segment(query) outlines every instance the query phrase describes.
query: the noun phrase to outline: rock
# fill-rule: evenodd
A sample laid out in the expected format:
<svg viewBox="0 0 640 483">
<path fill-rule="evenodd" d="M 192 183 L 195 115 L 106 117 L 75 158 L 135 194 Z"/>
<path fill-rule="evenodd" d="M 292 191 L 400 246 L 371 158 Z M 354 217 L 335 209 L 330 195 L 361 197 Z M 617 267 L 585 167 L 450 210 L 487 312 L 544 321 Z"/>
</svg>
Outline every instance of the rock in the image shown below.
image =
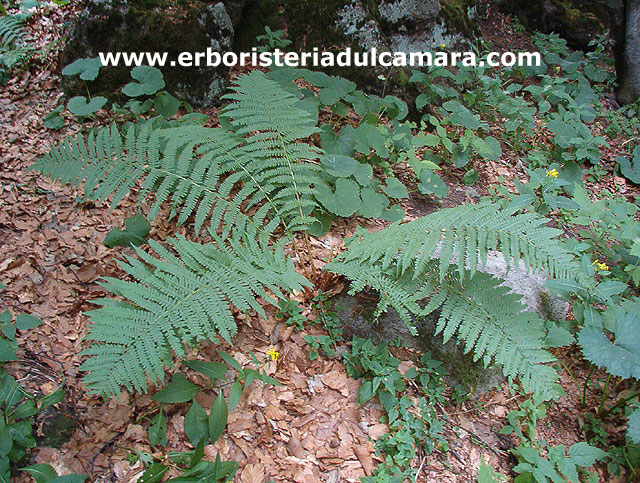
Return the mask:
<svg viewBox="0 0 640 483">
<path fill-rule="evenodd" d="M 37 419 L 39 427 L 37 442 L 38 447 L 46 447 L 61 448 L 64 444 L 70 440 L 72 435 L 79 424 L 72 414 L 68 407 L 63 407 L 62 410 L 52 406 L 47 408 L 38 415 Z"/>
<path fill-rule="evenodd" d="M 620 57 L 617 62 L 617 67 L 619 82 L 619 86 L 617 92 L 618 101 L 622 104 L 629 104 L 634 102 L 640 98 L 640 0 L 626 0 L 626 10 L 624 43 L 622 47 Z"/>
<path fill-rule="evenodd" d="M 442 361 L 449 374 L 448 382 L 453 385 L 459 385 L 473 394 L 481 394 L 493 388 L 505 379 L 500 369 L 495 367 L 485 368 L 481 361 L 474 362 L 471 354 L 464 354 L 463 348 L 453 340 L 443 343 L 441 335 L 434 336 L 439 311 L 435 311 L 426 318 L 414 321 L 419 335 L 414 337 L 395 310 L 390 309 L 375 321 L 373 316 L 378 299 L 375 294 L 360 293 L 353 296 L 345 292 L 334 298 L 334 306 L 339 318 L 344 324 L 343 335 L 347 338 L 354 336 L 371 338 L 376 342 L 388 342 L 399 340 L 402 345 L 417 349 L 423 352 L 430 351 L 433 359 Z M 508 270 L 502 254 L 491 252 L 487 258 L 487 263 L 482 271 L 504 279 L 506 286 L 510 287 L 512 292 L 523 296 L 521 301 L 524 308 L 537 314 L 542 318 L 556 321 L 566 318 L 570 305 L 553 297 L 542 285 L 548 278 L 542 273 L 527 273 L 523 262 L 518 266 Z"/>
<path fill-rule="evenodd" d="M 517 17 L 524 26 L 533 31 L 538 31 L 544 33 L 556 33 L 565 38 L 570 46 L 582 50 L 588 50 L 588 43 L 599 34 L 604 33 L 608 24 L 609 14 L 606 0 L 497 0 L 496 4 L 500 9 Z"/>
<path fill-rule="evenodd" d="M 232 20 L 223 2 L 211 3 L 197 1 L 187 3 L 174 0 L 89 0 L 85 8 L 78 18 L 62 55 L 62 66 L 67 65 L 79 58 L 97 56 L 99 52 L 167 52 L 169 59 L 175 60 L 180 52 L 205 52 L 207 47 L 222 51 L 231 50 L 234 31 Z M 205 66 L 196 67 L 161 67 L 166 84 L 166 90 L 177 97 L 196 105 L 212 105 L 225 90 L 228 74 L 226 67 L 213 68 Z M 132 67 L 102 67 L 98 80 L 89 82 L 87 87 L 92 95 L 112 96 L 131 80 L 130 73 Z M 76 77 L 63 77 L 63 89 L 67 95 L 86 95 L 84 83 Z M 231 14 L 239 18 L 240 0 L 229 1 Z"/>
</svg>

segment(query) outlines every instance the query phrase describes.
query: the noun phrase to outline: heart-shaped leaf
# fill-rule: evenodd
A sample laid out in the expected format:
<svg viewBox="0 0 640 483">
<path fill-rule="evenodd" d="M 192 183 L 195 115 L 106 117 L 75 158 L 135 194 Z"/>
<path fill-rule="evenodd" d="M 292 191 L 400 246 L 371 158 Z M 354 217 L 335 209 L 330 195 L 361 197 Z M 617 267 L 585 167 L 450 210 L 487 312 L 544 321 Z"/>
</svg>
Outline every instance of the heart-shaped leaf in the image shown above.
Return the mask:
<svg viewBox="0 0 640 483">
<path fill-rule="evenodd" d="M 449 190 L 448 188 L 439 176 L 432 171 L 428 170 L 423 170 L 421 174 L 420 181 L 418 185 L 418 190 L 424 194 L 433 194 L 439 198 L 443 198 L 447 195 Z"/>
<path fill-rule="evenodd" d="M 150 230 L 150 224 L 143 215 L 138 214 L 125 220 L 125 230 L 121 230 L 117 228 L 112 229 L 107 235 L 104 240 L 104 245 L 110 248 L 117 246 L 138 246 L 145 243 Z"/>
<path fill-rule="evenodd" d="M 107 100 L 105 97 L 99 96 L 92 98 L 88 103 L 86 97 L 82 96 L 76 96 L 69 100 L 67 107 L 71 113 L 79 117 L 88 117 L 92 115 L 100 109 L 106 104 Z"/>
<path fill-rule="evenodd" d="M 137 66 L 132 70 L 131 75 L 137 82 L 131 82 L 124 86 L 122 92 L 129 97 L 137 97 L 143 95 L 152 95 L 164 88 L 165 84 L 162 73 L 159 69 L 149 66 Z"/>
<path fill-rule="evenodd" d="M 68 65 L 62 70 L 62 75 L 69 76 L 80 74 L 80 79 L 90 81 L 97 79 L 101 65 L 100 59 L 96 57 L 97 58 L 85 58 L 79 59 Z"/>
<path fill-rule="evenodd" d="M 316 196 L 318 200 L 329 211 L 339 216 L 346 217 L 350 216 L 358 210 L 361 206 L 360 191 L 359 185 L 353 180 L 342 178 L 337 178 L 334 192 L 327 184 L 319 184 L 316 187 L 317 192 Z"/>
</svg>

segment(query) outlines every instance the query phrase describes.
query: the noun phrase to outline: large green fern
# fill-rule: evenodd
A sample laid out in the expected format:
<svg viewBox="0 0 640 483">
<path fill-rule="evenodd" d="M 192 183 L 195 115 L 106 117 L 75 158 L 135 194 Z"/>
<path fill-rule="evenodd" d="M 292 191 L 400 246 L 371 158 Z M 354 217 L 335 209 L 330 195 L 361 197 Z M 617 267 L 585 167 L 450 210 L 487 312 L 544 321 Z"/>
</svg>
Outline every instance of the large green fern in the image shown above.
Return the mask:
<svg viewBox="0 0 640 483">
<path fill-rule="evenodd" d="M 169 249 L 154 241 L 149 242 L 158 258 L 138 249 L 139 260 L 130 257 L 120 264 L 122 269 L 134 278 L 134 282 L 108 278 L 101 284 L 111 293 L 123 297 L 125 302 L 107 298 L 99 301 L 102 307 L 89 313 L 92 323 L 88 338 L 97 342 L 83 353 L 90 356 L 81 368 L 89 372 L 85 380 L 91 390 L 110 395 L 118 395 L 121 384 L 130 389 L 146 391 L 148 381 L 147 376 L 153 381 L 163 380 L 164 366 L 171 364 L 172 352 L 179 356 L 185 356 L 185 344 L 192 344 L 204 339 L 212 340 L 219 334 L 228 341 L 236 334 L 236 326 L 231 307 L 246 312 L 252 309 L 264 316 L 263 310 L 256 298 L 261 297 L 277 305 L 275 298 L 283 297 L 283 293 L 301 289 L 309 283 L 294 270 L 293 263 L 282 254 L 283 239 L 273 248 L 268 248 L 268 234 L 243 219 L 225 241 L 213 232 L 215 244 L 201 245 L 181 238 L 169 239 Z"/>
<path fill-rule="evenodd" d="M 36 162 L 31 168 L 76 187 L 84 183 L 85 196 L 99 201 L 111 197 L 112 208 L 129 192 L 138 179 L 143 179 L 140 202 L 154 194 L 154 201 L 149 214 L 153 219 L 163 202 L 169 200 L 179 214 L 178 222 L 183 223 L 194 213 L 197 231 L 209 218 L 213 226 L 230 224 L 241 210 L 248 211 L 259 221 L 285 222 L 291 230 L 303 228 L 312 223 L 308 216 L 313 205 L 311 184 L 319 166 L 311 161 L 319 156 L 321 150 L 297 141 L 316 131 L 314 118 L 297 105 L 298 99 L 267 78 L 259 70 L 238 78 L 235 93 L 227 96 L 234 100 L 224 111 L 238 130 L 234 133 L 221 128 L 210 129 L 194 125 L 168 129 L 153 129 L 149 123 L 130 127 L 124 136 L 113 126 L 92 132 L 86 140 L 82 135 L 67 139 Z"/>
<path fill-rule="evenodd" d="M 543 348 L 544 321 L 533 314 L 526 312 L 516 296 L 507 294 L 508 289 L 499 286 L 499 280 L 477 270 L 478 264 L 485 264 L 489 250 L 499 249 L 504 255 L 507 263 L 518 264 L 521 258 L 530 269 L 543 269 L 556 276 L 567 277 L 576 273 L 572 257 L 555 238 L 559 231 L 545 226 L 543 218 L 533 215 L 509 216 L 493 205 L 464 205 L 456 208 L 446 209 L 405 224 L 395 224 L 379 232 L 357 237 L 350 244 L 346 253 L 326 266 L 327 270 L 344 275 L 351 281 L 351 293 L 370 287 L 381 293 L 377 314 L 392 306 L 412 329 L 412 316 L 424 317 L 440 307 L 437 333 L 442 332 L 446 341 L 455 334 L 468 351 L 473 349 L 476 359 L 483 356 L 485 365 L 493 358 L 510 378 L 519 376 L 525 388 L 531 391 L 548 394 L 556 377 L 553 369 L 542 364 L 554 360 Z"/>
</svg>

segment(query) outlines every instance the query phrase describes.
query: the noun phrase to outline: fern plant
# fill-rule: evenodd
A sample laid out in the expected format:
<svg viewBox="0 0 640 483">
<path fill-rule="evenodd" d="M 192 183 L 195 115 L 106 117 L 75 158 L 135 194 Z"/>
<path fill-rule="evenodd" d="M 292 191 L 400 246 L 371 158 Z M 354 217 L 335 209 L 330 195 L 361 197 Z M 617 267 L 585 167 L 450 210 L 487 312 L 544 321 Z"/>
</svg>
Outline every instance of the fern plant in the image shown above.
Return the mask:
<svg viewBox="0 0 640 483">
<path fill-rule="evenodd" d="M 397 223 L 375 234 L 361 234 L 350 243 L 347 251 L 325 267 L 329 271 L 346 276 L 351 282 L 351 294 L 368 287 L 380 292 L 380 300 L 375 316 L 379 315 L 389 307 L 393 307 L 413 331 L 412 316 L 423 317 L 440 308 L 440 313 L 436 329 L 447 342 L 455 333 L 467 351 L 473 350 L 476 359 L 483 358 L 485 365 L 493 359 L 509 378 L 519 377 L 526 390 L 546 395 L 550 394 L 557 373 L 545 364 L 555 360 L 544 348 L 544 321 L 534 314 L 524 311 L 517 295 L 508 294 L 508 289 L 499 285 L 501 281 L 476 269 L 485 264 L 489 250 L 501 250 L 508 264 L 518 264 L 521 258 L 531 270 L 543 269 L 558 277 L 571 277 L 576 273 L 572 257 L 555 238 L 560 231 L 545 226 L 543 218 L 531 214 L 511 216 L 491 204 L 462 206 L 443 210 L 405 224 Z M 428 299 L 426 306 L 421 302 Z"/>
<path fill-rule="evenodd" d="M 263 310 L 256 297 L 261 297 L 277 306 L 284 293 L 301 289 L 310 282 L 296 272 L 290 259 L 286 259 L 281 251 L 285 240 L 280 240 L 273 249 L 268 246 L 269 234 L 258 230 L 258 226 L 243 218 L 225 240 L 211 231 L 214 244 L 203 245 L 188 241 L 180 237 L 168 240 L 169 249 L 154 241 L 149 242 L 157 257 L 138 249 L 140 260 L 130 257 L 119 266 L 136 281 L 107 278 L 101 283 L 108 291 L 126 300 L 105 299 L 98 301 L 103 307 L 90 312 L 92 324 L 88 338 L 97 342 L 83 353 L 90 358 L 81 367 L 90 373 L 84 379 L 91 390 L 109 395 L 118 395 L 120 385 L 146 392 L 148 376 L 152 381 L 161 381 L 164 375 L 164 366 L 171 364 L 172 351 L 178 356 L 185 356 L 185 344 L 190 345 L 205 339 L 214 340 L 218 334 L 230 342 L 237 330 L 231 308 L 246 312 L 252 309 L 264 316 Z"/>
<path fill-rule="evenodd" d="M 22 61 L 34 50 L 27 46 L 24 41 L 25 31 L 23 27 L 24 22 L 21 18 L 11 15 L 0 16 L 0 84 L 6 83 L 7 77 L 7 73 L 12 70 L 17 63 Z"/>
<path fill-rule="evenodd" d="M 86 139 L 81 135 L 67 139 L 36 162 L 31 168 L 76 188 L 84 182 L 85 197 L 101 201 L 111 197 L 112 208 L 127 195 L 138 180 L 142 180 L 139 202 L 155 197 L 149 213 L 149 219 L 156 216 L 162 203 L 168 200 L 179 214 L 178 223 L 184 223 L 193 214 L 197 232 L 208 219 L 215 228 L 220 224 L 231 230 L 236 215 L 242 211 L 250 213 L 257 221 L 285 223 L 291 231 L 307 227 L 313 220 L 308 216 L 314 205 L 312 182 L 319 166 L 310 160 L 320 157 L 320 149 L 297 141 L 316 132 L 315 121 L 309 113 L 298 106 L 298 99 L 267 78 L 259 70 L 238 78 L 234 93 L 226 97 L 235 101 L 225 108 L 222 116 L 231 117 L 232 132 L 222 128 L 206 128 L 191 125 L 165 129 L 154 129 L 150 123 L 130 126 L 124 135 L 114 126 L 91 132 Z"/>
</svg>

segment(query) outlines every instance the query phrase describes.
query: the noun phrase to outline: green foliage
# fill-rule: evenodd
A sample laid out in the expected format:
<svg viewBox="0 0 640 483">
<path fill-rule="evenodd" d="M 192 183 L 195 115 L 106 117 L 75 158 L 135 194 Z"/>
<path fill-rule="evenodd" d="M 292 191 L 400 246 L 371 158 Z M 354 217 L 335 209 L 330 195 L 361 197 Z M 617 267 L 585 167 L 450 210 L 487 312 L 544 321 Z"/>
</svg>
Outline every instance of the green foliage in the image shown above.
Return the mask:
<svg viewBox="0 0 640 483">
<path fill-rule="evenodd" d="M 78 59 L 72 63 L 64 67 L 61 73 L 66 76 L 70 76 L 79 75 L 80 79 L 86 81 L 90 81 L 94 80 L 98 77 L 101 66 L 100 58 L 96 57 L 97 58 L 84 58 Z"/>
<path fill-rule="evenodd" d="M 229 342 L 237 330 L 230 306 L 244 312 L 253 309 L 262 314 L 262 308 L 255 298 L 259 296 L 277 305 L 267 291 L 282 297 L 283 291 L 299 290 L 309 282 L 296 273 L 290 260 L 285 259 L 281 251 L 284 239 L 272 249 L 267 248 L 268 234 L 260 233 L 255 225 L 245 224 L 236 227 L 227 241 L 212 233 L 215 244 L 201 245 L 179 238 L 169 240 L 170 250 L 151 240 L 150 245 L 160 258 L 156 258 L 138 249 L 140 261 L 129 257 L 119 265 L 125 272 L 134 277 L 135 282 L 108 278 L 101 284 L 110 292 L 125 297 L 125 302 L 108 299 L 98 301 L 103 307 L 90 313 L 92 324 L 88 337 L 97 342 L 83 354 L 91 356 L 81 367 L 88 372 L 85 381 L 90 389 L 110 395 L 119 394 L 119 386 L 123 383 L 128 389 L 146 390 L 148 376 L 152 381 L 161 380 L 164 374 L 163 366 L 170 363 L 172 351 L 179 356 L 185 356 L 184 343 L 193 344 L 204 339 L 213 340 L 219 334 Z"/>
<path fill-rule="evenodd" d="M 130 97 L 138 97 L 144 95 L 152 95 L 164 88 L 165 84 L 161 71 L 153 66 L 136 66 L 131 72 L 131 76 L 136 82 L 131 82 L 124 86 L 121 92 Z"/>
<path fill-rule="evenodd" d="M 27 60 L 33 53 L 33 49 L 29 46 L 25 40 L 26 32 L 24 28 L 24 18 L 18 15 L 5 15 L 0 17 L 0 85 L 4 85 L 9 79 L 9 75 L 16 65 Z"/>
<path fill-rule="evenodd" d="M 447 341 L 455 332 L 467 351 L 473 349 L 476 359 L 482 357 L 486 365 L 493 358 L 510 378 L 519 376 L 527 390 L 549 394 L 556 376 L 554 369 L 542 364 L 555 360 L 542 346 L 544 322 L 529 312 L 523 312 L 517 296 L 507 294 L 508 289 L 498 286 L 501 281 L 475 270 L 485 263 L 488 251 L 498 249 L 502 251 L 508 264 L 517 265 L 521 258 L 530 269 L 542 269 L 558 277 L 570 277 L 577 271 L 572 257 L 555 238 L 559 232 L 545 226 L 545 219 L 531 215 L 510 216 L 492 205 L 466 205 L 441 211 L 405 224 L 395 224 L 377 233 L 357 236 L 350 244 L 347 252 L 326 266 L 327 270 L 344 275 L 351 280 L 351 293 L 370 287 L 381 293 L 376 315 L 392 306 L 411 328 L 413 316 L 425 316 L 441 306 L 437 329 Z M 429 296 L 430 303 L 424 307 L 419 302 Z"/>
<path fill-rule="evenodd" d="M 112 248 L 116 246 L 138 246 L 145 243 L 150 230 L 150 224 L 143 215 L 138 214 L 125 219 L 125 230 L 121 230 L 117 228 L 112 229 L 107 235 L 104 240 L 105 246 Z"/>
<path fill-rule="evenodd" d="M 82 483 L 87 480 L 87 476 L 79 474 L 71 474 L 63 476 L 58 476 L 55 470 L 51 465 L 43 463 L 39 463 L 20 469 L 27 472 L 32 476 L 36 483 Z"/>
<path fill-rule="evenodd" d="M 93 98 L 89 100 L 84 96 L 77 96 L 70 99 L 67 105 L 68 110 L 77 117 L 89 117 L 99 110 L 106 104 L 107 100 L 105 97 L 99 96 Z"/>
</svg>

